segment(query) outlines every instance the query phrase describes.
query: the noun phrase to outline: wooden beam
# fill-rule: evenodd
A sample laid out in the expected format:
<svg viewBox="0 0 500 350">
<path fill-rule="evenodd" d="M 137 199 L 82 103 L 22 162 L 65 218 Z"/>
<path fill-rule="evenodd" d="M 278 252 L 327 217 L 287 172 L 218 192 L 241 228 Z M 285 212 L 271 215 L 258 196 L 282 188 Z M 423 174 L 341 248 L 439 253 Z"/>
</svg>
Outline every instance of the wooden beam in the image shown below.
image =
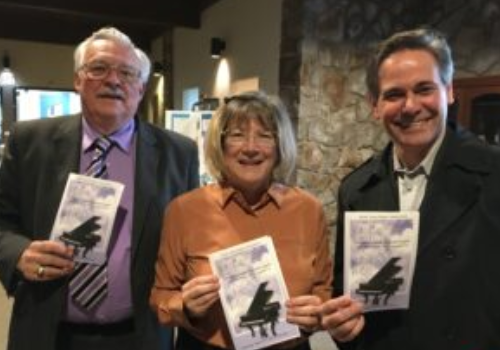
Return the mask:
<svg viewBox="0 0 500 350">
<path fill-rule="evenodd" d="M 127 23 L 137 25 L 162 26 L 182 26 L 198 28 L 200 24 L 200 14 L 197 8 L 190 8 L 189 4 L 186 4 L 186 0 L 179 0 L 166 7 L 160 2 L 156 0 L 146 6 L 140 8 L 135 5 L 129 8 L 123 5 L 117 6 L 105 7 L 106 2 L 102 2 L 98 5 L 90 6 L 88 2 L 83 3 L 87 6 L 79 9 L 71 2 L 71 8 L 44 5 L 42 1 L 33 4 L 5 1 L 0 1 L 0 11 L 8 13 L 21 14 L 30 14 L 42 16 L 57 17 L 65 17 L 82 21 L 116 22 Z"/>
</svg>

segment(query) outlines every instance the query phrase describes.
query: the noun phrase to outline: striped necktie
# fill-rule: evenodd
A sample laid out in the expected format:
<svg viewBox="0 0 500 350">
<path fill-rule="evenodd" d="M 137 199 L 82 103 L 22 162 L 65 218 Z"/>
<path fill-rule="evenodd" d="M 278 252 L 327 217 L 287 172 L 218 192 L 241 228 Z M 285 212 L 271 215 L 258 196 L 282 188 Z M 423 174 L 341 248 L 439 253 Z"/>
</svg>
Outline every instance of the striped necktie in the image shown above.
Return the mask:
<svg viewBox="0 0 500 350">
<path fill-rule="evenodd" d="M 97 265 L 82 263 L 78 263 L 73 274 L 71 275 L 69 287 L 71 297 L 75 303 L 84 309 L 89 310 L 94 308 L 106 297 L 108 280 L 107 273 L 107 264 Z M 107 178 L 107 170 L 106 157 L 115 143 L 106 136 L 101 136 L 94 141 L 93 148 L 94 153 L 91 161 L 84 175 L 86 175 L 98 178 Z"/>
</svg>

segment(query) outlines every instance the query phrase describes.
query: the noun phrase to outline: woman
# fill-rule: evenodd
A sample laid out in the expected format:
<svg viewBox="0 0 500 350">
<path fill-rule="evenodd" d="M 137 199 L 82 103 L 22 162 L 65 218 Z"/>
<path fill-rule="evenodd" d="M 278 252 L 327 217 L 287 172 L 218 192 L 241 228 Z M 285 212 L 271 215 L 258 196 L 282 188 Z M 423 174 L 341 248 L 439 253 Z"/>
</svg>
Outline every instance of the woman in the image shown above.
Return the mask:
<svg viewBox="0 0 500 350">
<path fill-rule="evenodd" d="M 249 92 L 229 98 L 215 114 L 209 125 L 206 143 L 206 161 L 209 171 L 217 183 L 200 188 L 177 198 L 166 211 L 156 271 L 156 278 L 150 301 L 162 324 L 180 327 L 177 349 L 232 349 L 233 345 L 219 298 L 219 280 L 212 274 L 208 258 L 209 254 L 264 235 L 271 235 L 290 297 L 286 305 L 287 321 L 298 325 L 302 331 L 303 337 L 275 346 L 282 349 L 309 349 L 306 336 L 318 328 L 321 303 L 330 297 L 332 273 L 327 227 L 321 204 L 305 191 L 287 185 L 295 165 L 296 149 L 291 123 L 282 105 L 260 92 Z"/>
</svg>

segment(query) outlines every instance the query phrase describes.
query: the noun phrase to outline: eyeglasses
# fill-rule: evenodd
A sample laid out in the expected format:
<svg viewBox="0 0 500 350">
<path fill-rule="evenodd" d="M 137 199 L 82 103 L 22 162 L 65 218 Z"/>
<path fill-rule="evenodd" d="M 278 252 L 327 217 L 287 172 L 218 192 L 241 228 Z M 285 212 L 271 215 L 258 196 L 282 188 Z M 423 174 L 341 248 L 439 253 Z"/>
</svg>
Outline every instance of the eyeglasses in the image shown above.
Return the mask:
<svg viewBox="0 0 500 350">
<path fill-rule="evenodd" d="M 275 135 L 271 132 L 260 132 L 250 135 L 243 132 L 239 130 L 228 130 L 224 132 L 225 141 L 228 145 L 233 146 L 241 146 L 246 143 L 250 142 L 250 138 L 258 146 L 267 148 L 274 147 L 276 143 Z"/>
<path fill-rule="evenodd" d="M 109 75 L 112 70 L 115 71 L 118 77 L 122 82 L 130 84 L 136 83 L 139 80 L 141 73 L 139 69 L 130 66 L 124 65 L 112 65 L 108 63 L 100 61 L 83 64 L 80 68 L 85 74 L 87 78 L 94 80 L 101 80 L 105 79 Z"/>
</svg>

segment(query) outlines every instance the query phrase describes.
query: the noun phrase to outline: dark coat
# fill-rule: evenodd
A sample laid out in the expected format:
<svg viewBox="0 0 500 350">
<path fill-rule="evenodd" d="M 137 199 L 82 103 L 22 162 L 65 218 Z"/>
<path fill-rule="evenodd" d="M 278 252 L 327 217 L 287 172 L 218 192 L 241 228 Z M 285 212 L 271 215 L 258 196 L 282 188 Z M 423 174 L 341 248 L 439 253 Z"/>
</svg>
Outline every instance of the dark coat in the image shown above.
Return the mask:
<svg viewBox="0 0 500 350">
<path fill-rule="evenodd" d="M 500 254 L 496 251 L 500 250 L 500 191 L 500 156 L 497 150 L 469 137 L 464 137 L 448 130 L 434 163 L 420 210 L 420 226 L 415 273 L 411 293 L 409 310 L 388 311 L 367 313 L 365 329 L 355 341 L 338 345 L 343 349 L 384 350 L 447 350 L 480 349 L 500 349 Z M 343 214 L 347 211 L 397 211 L 399 207 L 397 184 L 393 170 L 392 147 L 390 144 L 381 155 L 370 160 L 347 177 L 341 185 L 339 192 L 339 217 L 336 248 L 334 289 L 336 295 L 342 294 L 343 254 Z"/>
<path fill-rule="evenodd" d="M 22 252 L 32 240 L 45 240 L 49 237 L 69 172 L 78 172 L 82 132 L 80 115 L 16 124 L 11 134 L 0 170 L 0 279 L 9 295 L 15 297 L 9 337 L 9 350 L 53 350 L 58 324 L 60 320 L 67 294 L 67 278 L 43 283 L 25 281 L 15 267 Z M 131 283 L 136 327 L 141 340 L 136 349 L 159 349 L 159 328 L 156 317 L 149 307 L 149 297 L 154 277 L 154 269 L 157 253 L 164 209 L 174 197 L 198 186 L 198 158 L 196 145 L 187 138 L 139 121 L 137 125 L 135 186 L 132 240 Z"/>
</svg>

